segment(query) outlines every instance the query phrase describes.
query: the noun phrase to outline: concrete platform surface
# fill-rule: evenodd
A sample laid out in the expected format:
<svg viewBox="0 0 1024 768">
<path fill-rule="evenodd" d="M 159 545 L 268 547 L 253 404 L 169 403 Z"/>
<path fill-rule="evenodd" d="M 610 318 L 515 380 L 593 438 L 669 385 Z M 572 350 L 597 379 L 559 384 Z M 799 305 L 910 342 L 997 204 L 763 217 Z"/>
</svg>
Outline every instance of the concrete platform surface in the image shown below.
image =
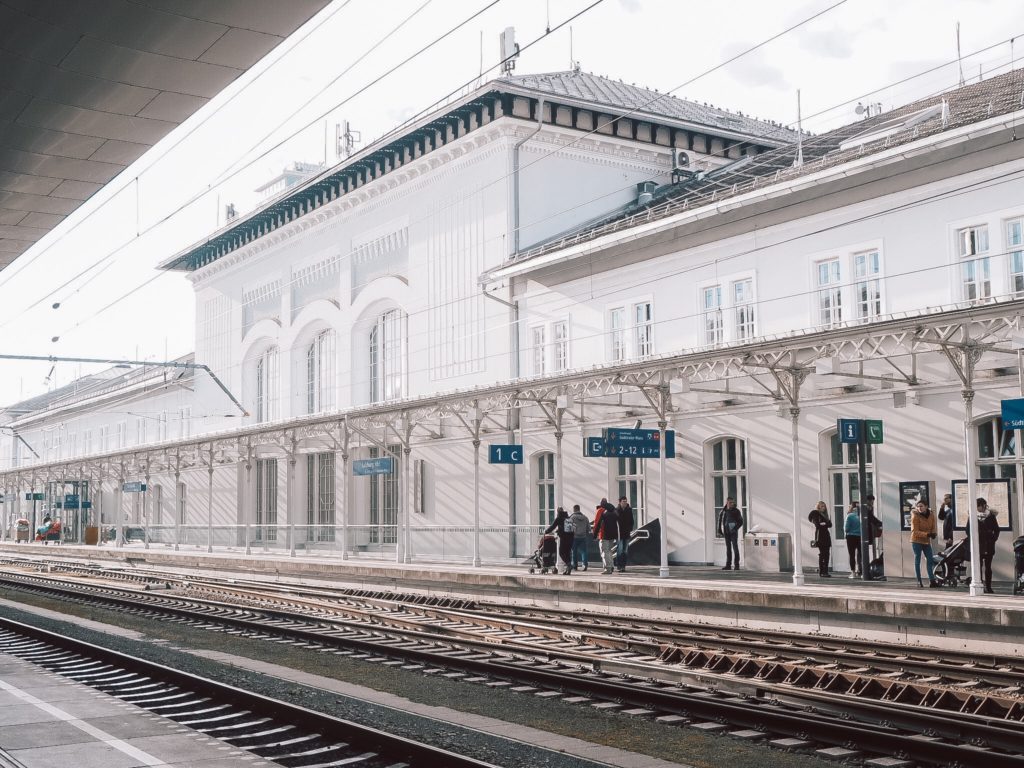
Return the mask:
<svg viewBox="0 0 1024 768">
<path fill-rule="evenodd" d="M 227 768 L 231 766 L 271 766 L 268 762 L 253 755 L 38 667 L 28 662 L 0 653 L 0 765 L 27 768 L 131 768 L 137 766 L 160 766 L 166 768 Z"/>
</svg>

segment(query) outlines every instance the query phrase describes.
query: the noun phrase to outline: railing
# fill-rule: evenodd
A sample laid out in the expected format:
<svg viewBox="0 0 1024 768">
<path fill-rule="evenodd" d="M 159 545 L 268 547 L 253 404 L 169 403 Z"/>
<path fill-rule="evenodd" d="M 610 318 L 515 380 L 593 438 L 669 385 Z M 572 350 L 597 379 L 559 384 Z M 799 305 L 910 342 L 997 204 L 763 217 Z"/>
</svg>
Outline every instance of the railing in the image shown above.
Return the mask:
<svg viewBox="0 0 1024 768">
<path fill-rule="evenodd" d="M 177 549 L 232 552 L 253 554 L 270 553 L 278 555 L 338 559 L 348 558 L 394 561 L 405 530 L 399 525 L 205 525 L 142 525 L 131 523 L 122 526 L 120 547 L 131 549 Z M 509 564 L 533 554 L 545 526 L 467 526 L 413 525 L 408 528 L 408 560 L 472 564 L 474 557 L 474 542 L 479 535 L 479 555 L 482 562 L 490 564 Z M 115 526 L 106 523 L 101 530 L 101 546 L 118 546 Z"/>
</svg>

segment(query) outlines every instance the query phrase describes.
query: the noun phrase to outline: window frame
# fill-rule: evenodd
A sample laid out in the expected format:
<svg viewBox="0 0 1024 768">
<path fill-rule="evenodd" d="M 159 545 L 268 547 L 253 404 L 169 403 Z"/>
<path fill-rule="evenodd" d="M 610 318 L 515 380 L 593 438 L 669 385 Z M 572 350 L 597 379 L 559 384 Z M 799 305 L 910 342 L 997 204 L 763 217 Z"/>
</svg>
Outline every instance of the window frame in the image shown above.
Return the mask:
<svg viewBox="0 0 1024 768">
<path fill-rule="evenodd" d="M 735 498 L 745 522 L 745 531 L 752 523 L 750 517 L 749 456 L 747 439 L 733 434 L 717 435 L 705 442 L 705 452 L 707 487 L 707 497 L 711 506 L 712 523 L 716 540 L 725 540 L 718 531 L 717 516 L 729 496 Z M 735 467 L 728 467 L 728 447 L 731 443 L 734 447 Z M 716 468 L 716 449 L 721 446 L 721 468 Z"/>
</svg>

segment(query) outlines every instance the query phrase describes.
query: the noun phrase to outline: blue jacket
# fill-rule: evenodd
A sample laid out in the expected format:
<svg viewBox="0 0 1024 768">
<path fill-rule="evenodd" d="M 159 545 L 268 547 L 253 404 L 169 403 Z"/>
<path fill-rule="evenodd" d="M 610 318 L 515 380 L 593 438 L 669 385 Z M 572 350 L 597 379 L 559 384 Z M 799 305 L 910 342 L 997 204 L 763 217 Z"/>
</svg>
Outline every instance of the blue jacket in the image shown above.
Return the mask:
<svg viewBox="0 0 1024 768">
<path fill-rule="evenodd" d="M 844 526 L 844 532 L 846 536 L 861 536 L 861 524 L 859 511 L 851 511 L 846 515 Z"/>
</svg>

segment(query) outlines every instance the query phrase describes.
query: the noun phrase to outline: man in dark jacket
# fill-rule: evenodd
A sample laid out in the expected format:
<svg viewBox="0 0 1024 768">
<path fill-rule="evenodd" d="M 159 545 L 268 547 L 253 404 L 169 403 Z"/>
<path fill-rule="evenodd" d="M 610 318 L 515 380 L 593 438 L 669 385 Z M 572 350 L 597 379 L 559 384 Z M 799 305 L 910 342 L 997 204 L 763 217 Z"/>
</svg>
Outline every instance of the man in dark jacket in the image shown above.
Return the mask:
<svg viewBox="0 0 1024 768">
<path fill-rule="evenodd" d="M 942 532 L 945 548 L 952 546 L 954 537 L 955 516 L 952 504 L 952 495 L 948 493 L 944 495 L 942 503 L 938 510 L 937 516 L 939 521 L 942 521 Z"/>
<path fill-rule="evenodd" d="M 981 559 L 982 578 L 984 585 L 984 593 L 993 595 L 992 582 L 992 562 L 994 555 L 996 542 L 999 536 L 1000 531 L 995 512 L 988 507 L 986 499 L 978 497 L 976 503 L 978 516 L 979 544 L 979 551 Z M 968 525 L 968 535 L 970 530 Z"/>
<path fill-rule="evenodd" d="M 725 504 L 719 513 L 717 527 L 718 534 L 725 539 L 726 547 L 727 563 L 722 570 L 730 570 L 734 568 L 733 563 L 735 559 L 735 570 L 740 570 L 740 557 L 738 543 L 741 532 L 746 528 L 742 513 L 737 506 L 734 497 L 727 497 Z"/>
<path fill-rule="evenodd" d="M 553 523 L 543 532 L 546 534 L 555 533 L 558 540 L 559 557 L 562 563 L 562 575 L 570 575 L 572 567 L 571 563 L 575 529 L 573 523 L 569 522 L 569 516 L 564 508 L 558 507 Z"/>
<path fill-rule="evenodd" d="M 631 534 L 635 527 L 635 517 L 627 497 L 621 496 L 617 507 L 618 519 L 618 539 L 614 564 L 619 573 L 624 572 L 627 561 L 628 547 Z"/>
</svg>

